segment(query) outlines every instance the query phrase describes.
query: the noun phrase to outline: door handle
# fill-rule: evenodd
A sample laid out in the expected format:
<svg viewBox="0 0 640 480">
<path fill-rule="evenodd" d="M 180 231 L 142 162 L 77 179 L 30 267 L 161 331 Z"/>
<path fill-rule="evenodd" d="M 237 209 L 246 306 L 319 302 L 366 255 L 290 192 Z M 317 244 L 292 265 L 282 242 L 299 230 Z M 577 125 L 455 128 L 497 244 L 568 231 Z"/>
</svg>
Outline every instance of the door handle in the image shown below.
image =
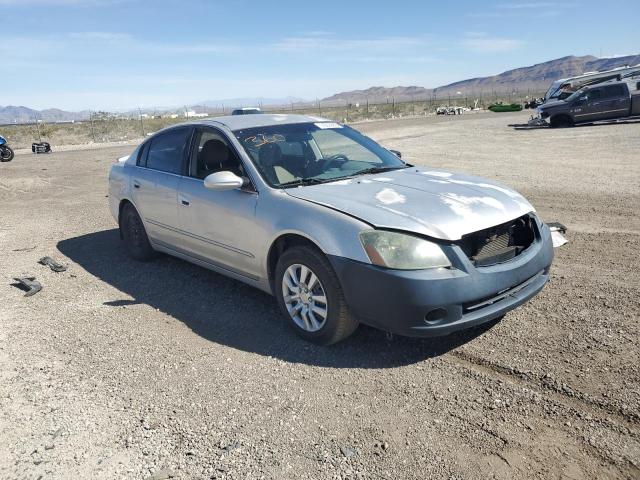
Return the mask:
<svg viewBox="0 0 640 480">
<path fill-rule="evenodd" d="M 185 197 L 181 195 L 179 197 L 180 204 L 183 206 L 190 206 L 190 200 Z"/>
<path fill-rule="evenodd" d="M 140 184 L 138 182 L 134 182 L 133 184 L 134 188 L 138 189 L 140 188 Z"/>
</svg>

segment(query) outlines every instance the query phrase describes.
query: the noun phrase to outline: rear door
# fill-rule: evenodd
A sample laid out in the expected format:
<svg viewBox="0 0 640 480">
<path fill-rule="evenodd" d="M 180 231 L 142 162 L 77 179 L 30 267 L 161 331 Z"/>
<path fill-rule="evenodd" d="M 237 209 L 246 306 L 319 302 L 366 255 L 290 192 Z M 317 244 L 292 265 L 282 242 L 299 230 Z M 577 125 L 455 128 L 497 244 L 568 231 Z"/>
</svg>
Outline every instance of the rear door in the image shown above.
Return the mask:
<svg viewBox="0 0 640 480">
<path fill-rule="evenodd" d="M 178 219 L 177 193 L 180 179 L 185 167 L 187 153 L 193 129 L 189 127 L 177 127 L 161 133 L 148 140 L 141 150 L 131 180 L 131 188 L 134 204 L 143 220 L 149 236 L 153 242 L 171 246 L 180 242 Z"/>
<path fill-rule="evenodd" d="M 617 84 L 602 87 L 603 118 L 615 118 L 629 115 L 631 104 L 628 88 L 626 84 Z"/>
</svg>

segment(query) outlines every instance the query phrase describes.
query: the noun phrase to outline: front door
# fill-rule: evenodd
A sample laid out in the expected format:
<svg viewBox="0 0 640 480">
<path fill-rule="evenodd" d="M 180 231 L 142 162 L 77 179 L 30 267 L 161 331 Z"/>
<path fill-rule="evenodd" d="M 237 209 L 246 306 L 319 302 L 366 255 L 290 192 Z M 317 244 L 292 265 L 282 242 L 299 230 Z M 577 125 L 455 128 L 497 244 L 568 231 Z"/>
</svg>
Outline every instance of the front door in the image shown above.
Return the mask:
<svg viewBox="0 0 640 480">
<path fill-rule="evenodd" d="M 256 223 L 255 212 L 258 196 L 253 187 L 224 191 L 216 191 L 205 188 L 203 180 L 206 176 L 219 171 L 231 171 L 240 176 L 246 176 L 245 170 L 237 154 L 224 134 L 217 129 L 204 127 L 196 130 L 194 145 L 192 151 L 187 175 L 180 180 L 178 199 L 178 205 L 181 227 L 184 235 L 183 247 L 192 255 L 216 266 L 250 278 L 259 279 L 260 269 L 256 256 L 260 235 L 256 233 L 259 228 Z"/>
<path fill-rule="evenodd" d="M 596 121 L 605 118 L 605 105 L 602 98 L 602 92 L 600 88 L 595 88 L 587 91 L 585 96 L 587 97 L 583 108 L 581 114 L 575 116 L 581 121 Z"/>
</svg>

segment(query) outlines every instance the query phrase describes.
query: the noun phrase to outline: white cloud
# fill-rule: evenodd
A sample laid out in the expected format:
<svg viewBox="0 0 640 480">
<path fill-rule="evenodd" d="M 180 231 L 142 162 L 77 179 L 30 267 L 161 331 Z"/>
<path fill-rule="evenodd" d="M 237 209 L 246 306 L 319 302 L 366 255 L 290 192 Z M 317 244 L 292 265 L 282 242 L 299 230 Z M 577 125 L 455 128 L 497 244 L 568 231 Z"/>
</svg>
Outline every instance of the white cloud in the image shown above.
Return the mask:
<svg viewBox="0 0 640 480">
<path fill-rule="evenodd" d="M 465 39 L 461 42 L 462 47 L 473 52 L 482 53 L 495 53 L 506 52 L 516 50 L 523 46 L 524 42 L 516 39 L 488 36 L 481 32 L 468 32 Z"/>
<path fill-rule="evenodd" d="M 130 41 L 134 39 L 130 34 L 114 32 L 107 32 L 93 31 L 91 32 L 73 32 L 69 34 L 69 37 L 73 39 L 88 40 L 95 40 L 108 42 L 125 41 Z"/>
<path fill-rule="evenodd" d="M 343 50 L 378 51 L 382 50 L 391 51 L 417 47 L 426 45 L 429 43 L 424 37 L 411 37 L 397 36 L 370 38 L 352 39 L 339 38 L 327 32 L 309 32 L 308 34 L 294 37 L 287 37 L 270 45 L 273 49 L 291 51 L 318 50 Z"/>
<path fill-rule="evenodd" d="M 514 3 L 503 4 L 497 5 L 498 8 L 516 10 L 546 9 L 553 8 L 558 8 L 562 9 L 575 7 L 577 5 L 574 3 L 558 2 L 518 2 Z"/>
<path fill-rule="evenodd" d="M 86 7 L 105 6 L 123 3 L 131 0 L 0 0 L 0 6 L 23 7 L 37 6 L 50 7 Z"/>
</svg>

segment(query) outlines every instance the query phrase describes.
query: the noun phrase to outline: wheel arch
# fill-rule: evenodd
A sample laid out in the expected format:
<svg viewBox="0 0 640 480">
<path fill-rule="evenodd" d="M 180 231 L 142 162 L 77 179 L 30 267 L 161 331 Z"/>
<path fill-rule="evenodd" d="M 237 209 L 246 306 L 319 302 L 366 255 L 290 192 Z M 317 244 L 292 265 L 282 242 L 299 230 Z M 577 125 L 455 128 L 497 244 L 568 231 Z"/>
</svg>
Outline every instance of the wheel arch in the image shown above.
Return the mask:
<svg viewBox="0 0 640 480">
<path fill-rule="evenodd" d="M 574 118 L 570 114 L 566 113 L 560 113 L 550 117 L 549 122 L 552 127 L 571 126 L 575 124 Z"/>
<path fill-rule="evenodd" d="M 129 199 L 125 198 L 124 198 L 120 200 L 118 210 L 118 227 L 119 233 L 121 240 L 123 239 L 122 226 L 121 224 L 122 212 L 125 206 L 129 204 L 133 206 L 135 209 L 135 205 Z"/>
<path fill-rule="evenodd" d="M 291 231 L 282 233 L 276 238 L 272 242 L 268 251 L 267 258 L 267 273 L 269 285 L 272 293 L 274 293 L 274 276 L 277 263 L 279 258 L 286 250 L 296 246 L 307 246 L 315 249 L 324 255 L 326 255 L 325 251 L 321 248 L 318 242 L 307 235 L 300 232 Z"/>
</svg>

